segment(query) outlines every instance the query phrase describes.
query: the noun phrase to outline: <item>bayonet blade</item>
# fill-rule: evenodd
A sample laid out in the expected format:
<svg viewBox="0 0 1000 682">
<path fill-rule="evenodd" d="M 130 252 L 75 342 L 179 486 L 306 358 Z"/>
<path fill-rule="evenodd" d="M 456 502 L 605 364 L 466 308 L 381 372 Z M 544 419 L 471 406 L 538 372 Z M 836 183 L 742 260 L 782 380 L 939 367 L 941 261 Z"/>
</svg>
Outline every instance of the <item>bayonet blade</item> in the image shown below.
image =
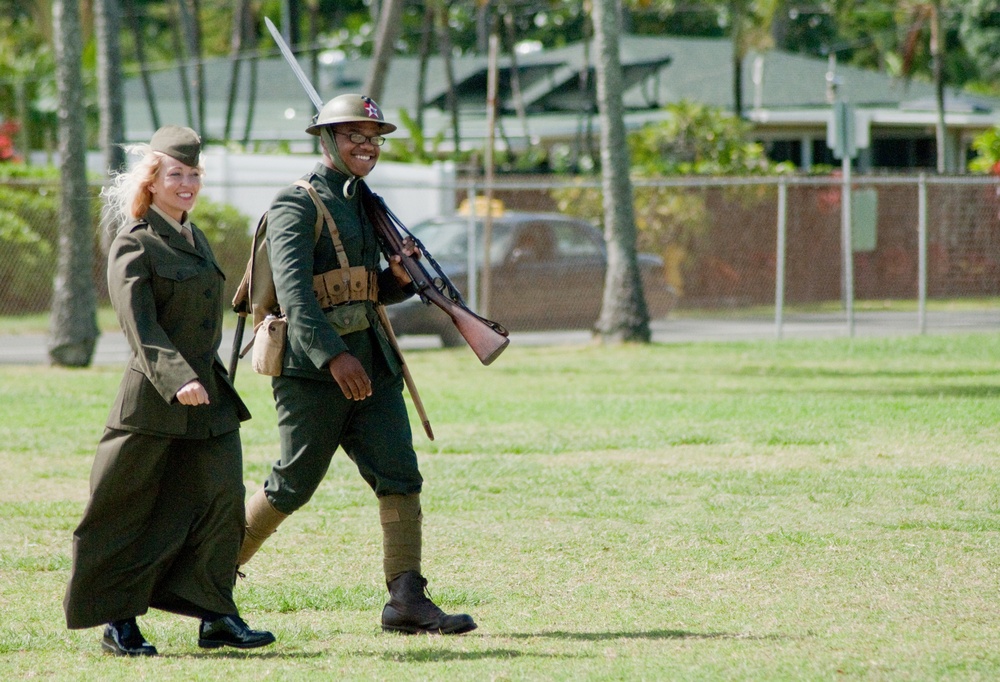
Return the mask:
<svg viewBox="0 0 1000 682">
<path fill-rule="evenodd" d="M 318 93 L 302 69 L 294 55 L 282 36 L 276 27 L 269 18 L 265 17 L 265 23 L 283 56 L 315 107 L 318 113 L 323 107 L 323 102 Z"/>
</svg>

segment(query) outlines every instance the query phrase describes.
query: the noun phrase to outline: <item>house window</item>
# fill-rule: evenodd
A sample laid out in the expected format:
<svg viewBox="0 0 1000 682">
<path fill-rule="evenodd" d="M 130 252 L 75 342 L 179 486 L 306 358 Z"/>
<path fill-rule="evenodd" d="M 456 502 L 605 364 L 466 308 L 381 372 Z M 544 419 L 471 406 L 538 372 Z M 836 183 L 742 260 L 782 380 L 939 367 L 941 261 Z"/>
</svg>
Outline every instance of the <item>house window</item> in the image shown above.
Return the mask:
<svg viewBox="0 0 1000 682">
<path fill-rule="evenodd" d="M 802 144 L 800 140 L 773 140 L 765 143 L 765 152 L 770 160 L 777 163 L 790 162 L 797 166 L 801 166 L 802 156 L 801 158 Z"/>
<path fill-rule="evenodd" d="M 885 168 L 932 168 L 936 167 L 935 140 L 929 137 L 917 137 L 915 138 L 891 138 L 873 139 L 872 144 L 872 163 L 874 167 Z"/>
</svg>

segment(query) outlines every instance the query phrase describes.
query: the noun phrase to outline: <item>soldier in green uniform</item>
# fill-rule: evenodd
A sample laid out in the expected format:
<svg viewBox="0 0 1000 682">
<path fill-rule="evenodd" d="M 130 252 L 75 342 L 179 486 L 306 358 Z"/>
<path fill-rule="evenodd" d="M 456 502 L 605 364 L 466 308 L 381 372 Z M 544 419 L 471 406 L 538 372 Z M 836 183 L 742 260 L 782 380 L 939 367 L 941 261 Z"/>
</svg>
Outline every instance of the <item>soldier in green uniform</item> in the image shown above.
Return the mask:
<svg viewBox="0 0 1000 682">
<path fill-rule="evenodd" d="M 265 483 L 247 502 L 247 530 L 239 561 L 244 564 L 287 516 L 303 506 L 318 488 L 338 447 L 342 447 L 377 497 L 383 534 L 383 567 L 390 598 L 382 613 L 382 628 L 390 632 L 459 634 L 477 627 L 469 614 L 446 614 L 425 595 L 426 581 L 421 573 L 421 478 L 402 391 L 403 383 L 401 360 L 389 341 L 374 304 L 400 302 L 414 293 L 410 278 L 393 255 L 386 270 L 380 268 L 380 245 L 356 189 L 376 164 L 385 137 L 397 127 L 384 121 L 380 108 L 369 97 L 349 93 L 329 100 L 307 131 L 322 138 L 323 160 L 305 177 L 332 216 L 336 231 L 324 229 L 316 242 L 314 229 L 318 210 L 307 191 L 293 184 L 278 193 L 268 213 L 267 244 L 278 302 L 287 319 L 287 343 L 281 375 L 272 379 L 282 452 Z M 328 272 L 336 282 L 350 269 L 351 300 L 339 301 L 314 289 L 314 276 Z M 417 256 L 408 240 L 407 254 Z"/>
<path fill-rule="evenodd" d="M 201 188 L 200 137 L 190 128 L 166 125 L 154 134 L 149 144 L 129 148 L 144 155 L 134 169 L 118 176 L 106 192 L 108 215 L 122 227 L 115 237 L 109 252 L 108 281 L 111 300 L 132 352 L 96 454 L 90 478 L 91 497 L 73 537 L 73 566 L 63 605 L 69 629 L 106 625 L 101 646 L 112 654 L 127 656 L 157 655 L 157 649 L 144 638 L 135 619 L 152 607 L 201 619 L 198 643 L 202 648 L 264 646 L 275 641 L 271 632 L 251 630 L 240 617 L 232 595 L 245 521 L 240 422 L 250 417 L 217 355 L 221 339 L 223 275 L 202 232 L 188 220 Z"/>
</svg>

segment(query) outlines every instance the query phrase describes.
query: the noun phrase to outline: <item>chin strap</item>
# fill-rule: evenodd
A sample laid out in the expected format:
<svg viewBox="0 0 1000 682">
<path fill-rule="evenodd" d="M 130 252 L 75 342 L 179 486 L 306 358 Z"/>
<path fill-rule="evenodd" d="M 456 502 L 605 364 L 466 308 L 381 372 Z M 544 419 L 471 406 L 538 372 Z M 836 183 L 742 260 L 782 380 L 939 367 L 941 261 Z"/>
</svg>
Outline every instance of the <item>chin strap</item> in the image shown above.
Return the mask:
<svg viewBox="0 0 1000 682">
<path fill-rule="evenodd" d="M 358 180 L 361 178 L 353 174 L 349 171 L 340 156 L 336 142 L 331 132 L 330 126 L 325 126 L 320 129 L 320 136 L 325 144 L 328 156 L 336 169 L 347 175 L 348 177 L 343 186 L 342 191 L 344 198 L 351 199 L 355 194 Z"/>
<path fill-rule="evenodd" d="M 355 194 L 357 186 L 357 181 L 361 179 L 357 176 L 351 175 L 345 182 L 342 189 L 343 196 L 348 199 L 352 199 Z"/>
</svg>

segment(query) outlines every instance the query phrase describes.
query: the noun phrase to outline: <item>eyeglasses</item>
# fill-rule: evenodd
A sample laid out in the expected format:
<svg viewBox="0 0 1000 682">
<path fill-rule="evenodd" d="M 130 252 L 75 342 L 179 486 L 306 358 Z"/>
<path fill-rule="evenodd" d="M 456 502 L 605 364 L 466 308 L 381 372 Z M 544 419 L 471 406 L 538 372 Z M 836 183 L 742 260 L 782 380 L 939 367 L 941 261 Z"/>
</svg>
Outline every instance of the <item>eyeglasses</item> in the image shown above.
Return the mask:
<svg viewBox="0 0 1000 682">
<path fill-rule="evenodd" d="M 334 131 L 338 134 L 346 137 L 353 143 L 359 145 L 369 141 L 372 145 L 379 147 L 383 145 L 387 138 L 378 135 L 369 137 L 357 132 L 345 133 Z"/>
</svg>

